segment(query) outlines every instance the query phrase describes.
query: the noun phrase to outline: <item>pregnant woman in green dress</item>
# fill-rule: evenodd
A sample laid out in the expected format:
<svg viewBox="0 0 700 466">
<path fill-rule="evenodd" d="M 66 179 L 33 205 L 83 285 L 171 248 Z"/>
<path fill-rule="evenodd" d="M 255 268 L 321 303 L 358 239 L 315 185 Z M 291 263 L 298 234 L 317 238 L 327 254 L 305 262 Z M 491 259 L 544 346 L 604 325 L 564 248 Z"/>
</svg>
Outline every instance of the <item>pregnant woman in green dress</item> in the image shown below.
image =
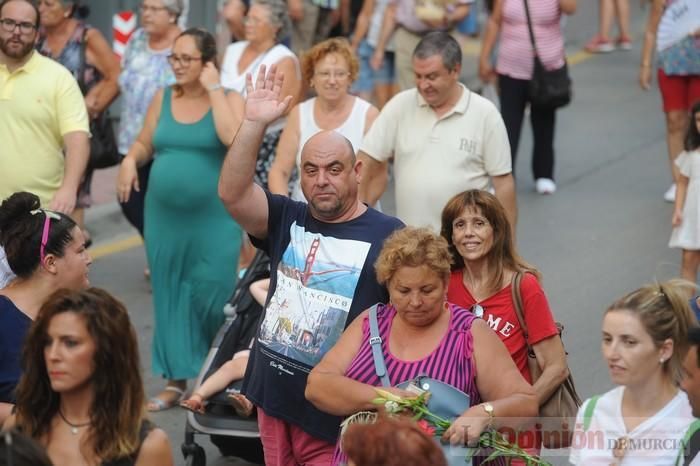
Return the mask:
<svg viewBox="0 0 700 466">
<path fill-rule="evenodd" d="M 242 118 L 242 101 L 236 93 L 224 94 L 219 84 L 219 74 L 215 66 L 216 48 L 214 39 L 208 32 L 198 29 L 188 29 L 176 39 L 169 60 L 176 78 L 176 84 L 158 92 L 151 103 L 141 133 L 122 162 L 117 183 L 117 193 L 121 203 L 127 200 L 132 188 L 139 191 L 136 167 L 154 158 L 145 204 L 145 239 L 148 262 L 151 269 L 155 323 L 152 350 L 152 371 L 168 380 L 162 393 L 149 400 L 148 409 L 154 411 L 170 408 L 179 402 L 186 388 L 187 379 L 196 377 L 205 358 L 211 342 L 224 319 L 223 308 L 235 285 L 241 237 L 241 229 L 227 213 L 217 194 L 218 177 L 227 148 L 232 141 Z"/>
</svg>

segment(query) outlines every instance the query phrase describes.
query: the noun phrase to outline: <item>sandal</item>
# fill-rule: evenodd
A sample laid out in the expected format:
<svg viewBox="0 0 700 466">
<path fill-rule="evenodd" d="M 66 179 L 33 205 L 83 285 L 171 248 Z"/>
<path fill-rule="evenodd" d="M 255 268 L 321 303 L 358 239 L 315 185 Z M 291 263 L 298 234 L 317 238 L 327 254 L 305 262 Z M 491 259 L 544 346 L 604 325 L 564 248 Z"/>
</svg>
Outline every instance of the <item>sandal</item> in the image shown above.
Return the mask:
<svg viewBox="0 0 700 466">
<path fill-rule="evenodd" d="M 197 414 L 203 414 L 205 413 L 203 400 L 201 396 L 193 393 L 189 399 L 184 400 L 180 402 L 180 407 Z"/>
<path fill-rule="evenodd" d="M 178 405 L 183 399 L 185 394 L 184 390 L 178 387 L 174 386 L 166 386 L 163 391 L 158 395 L 161 395 L 166 392 L 173 392 L 177 394 L 177 396 L 171 400 L 165 400 L 156 396 L 149 399 L 147 406 L 147 410 L 150 412 L 156 412 L 166 410 Z"/>
<path fill-rule="evenodd" d="M 226 395 L 229 401 L 238 416 L 246 418 L 251 416 L 254 410 L 254 406 L 252 402 L 242 394 L 238 393 L 230 393 Z"/>
</svg>

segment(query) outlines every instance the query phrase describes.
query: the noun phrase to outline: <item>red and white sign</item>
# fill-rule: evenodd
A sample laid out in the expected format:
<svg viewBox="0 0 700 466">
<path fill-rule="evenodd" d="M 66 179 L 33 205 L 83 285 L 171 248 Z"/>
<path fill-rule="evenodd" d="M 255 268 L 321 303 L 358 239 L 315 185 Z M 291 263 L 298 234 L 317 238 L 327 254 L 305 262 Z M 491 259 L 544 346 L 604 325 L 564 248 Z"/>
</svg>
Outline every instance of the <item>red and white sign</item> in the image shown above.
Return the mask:
<svg viewBox="0 0 700 466">
<path fill-rule="evenodd" d="M 126 44 L 133 33 L 136 29 L 137 25 L 137 17 L 135 13 L 131 11 L 123 11 L 114 15 L 113 20 L 113 49 L 116 55 L 117 55 L 121 58 L 125 50 Z"/>
</svg>

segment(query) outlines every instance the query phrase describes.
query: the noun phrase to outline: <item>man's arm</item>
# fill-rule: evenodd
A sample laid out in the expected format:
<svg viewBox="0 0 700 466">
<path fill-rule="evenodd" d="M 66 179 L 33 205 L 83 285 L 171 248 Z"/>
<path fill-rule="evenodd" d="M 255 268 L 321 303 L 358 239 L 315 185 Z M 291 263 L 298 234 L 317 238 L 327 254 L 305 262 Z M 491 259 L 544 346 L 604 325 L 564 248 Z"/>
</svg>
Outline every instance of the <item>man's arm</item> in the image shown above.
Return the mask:
<svg viewBox="0 0 700 466">
<path fill-rule="evenodd" d="M 491 179 L 495 191 L 495 195 L 503 206 L 505 210 L 514 232 L 517 224 L 517 205 L 514 179 L 511 173 L 505 175 L 493 176 Z"/>
<path fill-rule="evenodd" d="M 246 81 L 247 95 L 243 122 L 226 156 L 219 181 L 218 192 L 226 208 L 245 231 L 257 238 L 266 238 L 268 229 L 268 204 L 266 195 L 262 188 L 253 182 L 253 178 L 258 153 L 267 125 L 284 114 L 292 99 L 291 95 L 285 97 L 282 101 L 278 101 L 283 84 L 284 78 L 282 74 L 278 74 L 274 64 L 266 74 L 265 66 L 261 66 L 254 89 L 251 76 L 247 74 Z"/>
<path fill-rule="evenodd" d="M 65 163 L 63 180 L 60 187 L 53 197 L 49 209 L 68 214 L 72 213 L 75 207 L 77 197 L 78 187 L 86 168 L 89 158 L 89 141 L 88 134 L 82 131 L 75 131 L 67 133 L 63 136 L 65 149 Z"/>
<path fill-rule="evenodd" d="M 361 173 L 359 191 L 360 200 L 373 207 L 381 197 L 385 190 L 387 185 L 388 173 L 388 162 L 379 162 L 361 150 L 358 155 L 358 159 L 361 163 L 362 170 Z"/>
</svg>

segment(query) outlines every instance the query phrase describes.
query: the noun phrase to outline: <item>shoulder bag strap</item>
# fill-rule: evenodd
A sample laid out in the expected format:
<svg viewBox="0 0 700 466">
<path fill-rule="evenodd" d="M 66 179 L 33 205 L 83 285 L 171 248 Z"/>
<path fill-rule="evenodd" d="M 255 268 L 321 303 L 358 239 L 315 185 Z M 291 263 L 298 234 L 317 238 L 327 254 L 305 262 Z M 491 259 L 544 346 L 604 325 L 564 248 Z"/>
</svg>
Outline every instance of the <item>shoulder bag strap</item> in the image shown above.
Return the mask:
<svg viewBox="0 0 700 466">
<path fill-rule="evenodd" d="M 600 396 L 596 395 L 591 398 L 587 404 L 584 411 L 583 422 L 583 429 L 585 433 L 589 428 L 591 423 L 594 410 Z"/>
<path fill-rule="evenodd" d="M 388 387 L 392 385 L 387 374 L 386 366 L 382 350 L 382 339 L 379 334 L 379 329 L 377 317 L 377 312 L 378 304 L 376 304 L 370 308 L 369 313 L 370 338 L 369 342 L 371 346 L 376 375 L 380 378 L 383 386 Z"/>
<path fill-rule="evenodd" d="M 520 287 L 524 273 L 518 270 L 513 276 L 511 283 L 511 294 L 515 312 L 524 336 L 526 342 L 528 353 L 531 353 L 533 350 L 529 342 L 529 335 L 524 316 L 524 309 Z"/>
<path fill-rule="evenodd" d="M 527 24 L 529 33 L 530 40 L 536 57 L 538 57 L 534 33 L 533 31 L 532 22 L 528 5 L 528 0 L 523 0 L 527 20 Z"/>
<path fill-rule="evenodd" d="M 80 48 L 80 64 L 78 70 L 77 82 L 83 94 L 85 94 L 86 89 L 85 76 L 85 72 L 87 64 L 86 59 L 87 37 L 88 30 L 89 28 L 85 26 L 80 26 L 84 28 L 81 39 Z"/>
<path fill-rule="evenodd" d="M 675 465 L 678 466 L 682 465 L 685 458 L 686 450 L 688 448 L 691 437 L 700 429 L 700 419 L 696 419 L 691 423 L 684 436 L 681 443 L 681 447 L 677 456 Z"/>
</svg>

